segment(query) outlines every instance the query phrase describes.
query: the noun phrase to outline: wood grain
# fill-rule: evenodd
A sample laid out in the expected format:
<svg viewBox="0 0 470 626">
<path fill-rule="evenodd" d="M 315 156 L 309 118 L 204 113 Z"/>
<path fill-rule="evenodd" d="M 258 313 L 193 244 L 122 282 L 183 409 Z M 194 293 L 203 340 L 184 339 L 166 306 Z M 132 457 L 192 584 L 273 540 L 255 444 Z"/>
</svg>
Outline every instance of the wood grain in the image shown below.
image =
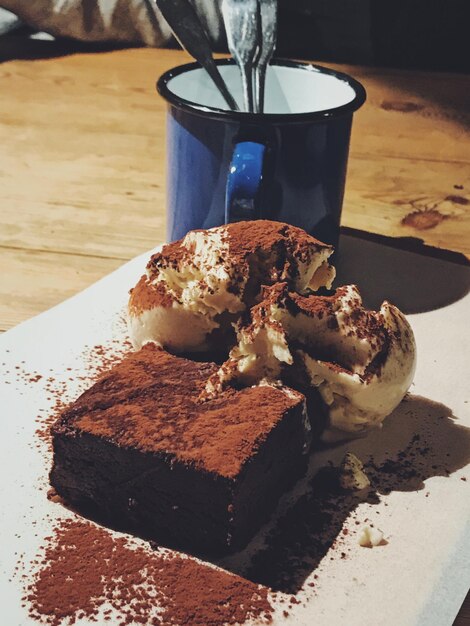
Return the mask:
<svg viewBox="0 0 470 626">
<path fill-rule="evenodd" d="M 110 52 L 69 54 L 47 44 L 47 54 L 63 54 L 54 58 L 11 60 L 0 65 L 1 94 L 0 105 L 0 332 L 5 330 L 67 298 L 120 265 L 124 261 L 164 240 L 165 156 L 164 102 L 155 94 L 154 81 L 164 70 L 189 60 L 183 52 L 137 48 Z M 394 237 L 418 237 L 427 244 L 470 255 L 470 76 L 344 66 L 333 66 L 359 78 L 368 90 L 368 101 L 355 117 L 343 218 L 347 226 Z M 468 596 L 454 626 L 470 626 L 470 600 Z M 36 42 L 21 55 L 39 56 L 40 43 Z"/>
<path fill-rule="evenodd" d="M 343 214 L 343 223 L 348 226 L 394 237 L 418 237 L 428 244 L 470 255 L 470 164 L 455 162 L 450 168 L 448 162 L 416 160 L 402 157 L 391 158 L 378 154 L 374 158 L 356 153 L 350 162 Z"/>
<path fill-rule="evenodd" d="M 164 104 L 154 91 L 154 79 L 167 68 L 186 60 L 184 53 L 160 50 L 126 50 L 109 53 L 71 56 L 31 62 L 14 61 L 0 65 L 0 76 L 9 96 L 0 102 L 2 143 L 0 200 L 2 208 L 0 245 L 81 253 L 126 259 L 149 248 L 164 237 L 164 203 L 165 187 L 164 164 Z M 394 236 L 417 236 L 427 243 L 470 254 L 469 194 L 470 184 L 469 125 L 467 111 L 470 77 L 372 70 L 340 66 L 360 78 L 368 89 L 368 102 L 355 118 L 343 219 L 346 225 Z M 430 221 L 425 218 L 401 223 L 411 213 L 433 211 Z M 34 85 L 27 107 L 24 99 Z"/>
<path fill-rule="evenodd" d="M 17 324 L 19 320 L 25 320 L 40 312 L 38 308 L 38 302 L 45 311 L 93 283 L 103 276 L 113 271 L 123 263 L 119 260 L 28 250 L 0 248 L 0 266 L 2 270 L 2 279 L 0 283 L 0 329 L 4 331 Z M 12 267 L 14 272 L 8 271 Z"/>
</svg>

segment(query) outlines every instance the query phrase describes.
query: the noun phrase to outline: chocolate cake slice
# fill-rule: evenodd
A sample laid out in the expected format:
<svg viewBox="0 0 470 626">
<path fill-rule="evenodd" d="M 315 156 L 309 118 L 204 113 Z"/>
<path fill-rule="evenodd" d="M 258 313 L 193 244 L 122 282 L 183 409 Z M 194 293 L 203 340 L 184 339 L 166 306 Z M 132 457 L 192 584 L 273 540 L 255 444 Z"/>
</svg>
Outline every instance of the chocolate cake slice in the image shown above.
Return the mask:
<svg viewBox="0 0 470 626">
<path fill-rule="evenodd" d="M 107 373 L 63 413 L 52 429 L 54 457 L 50 478 L 51 484 L 65 500 L 88 515 L 92 514 L 111 526 L 127 530 L 156 542 L 197 554 L 221 555 L 243 547 L 268 517 L 281 494 L 306 471 L 310 434 L 302 395 L 287 388 L 261 385 L 238 390 L 230 389 L 216 398 L 204 402 L 199 399 L 207 380 L 217 369 L 217 364 L 192 361 L 171 355 L 152 344 L 147 344 L 139 351 L 131 354 Z"/>
</svg>

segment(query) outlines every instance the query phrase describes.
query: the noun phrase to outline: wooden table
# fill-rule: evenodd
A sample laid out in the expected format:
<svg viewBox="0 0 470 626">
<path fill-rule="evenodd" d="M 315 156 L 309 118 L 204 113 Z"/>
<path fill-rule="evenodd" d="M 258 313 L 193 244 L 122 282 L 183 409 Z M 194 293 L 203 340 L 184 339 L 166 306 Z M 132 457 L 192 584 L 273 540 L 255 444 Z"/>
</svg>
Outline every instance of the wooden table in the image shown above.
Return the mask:
<svg viewBox="0 0 470 626">
<path fill-rule="evenodd" d="M 153 247 L 165 238 L 165 189 L 164 166 L 165 146 L 164 103 L 155 93 L 155 80 L 164 70 L 189 60 L 183 52 L 149 49 L 132 49 L 109 52 L 73 54 L 46 59 L 10 60 L 0 65 L 0 331 L 4 331 L 74 294 L 134 256 Z M 470 76 L 336 66 L 360 79 L 368 91 L 368 103 L 355 115 L 343 219 L 346 226 L 388 236 L 420 238 L 426 245 L 450 250 L 470 257 Z M 470 601 L 468 597 L 454 625 L 470 626 Z"/>
</svg>

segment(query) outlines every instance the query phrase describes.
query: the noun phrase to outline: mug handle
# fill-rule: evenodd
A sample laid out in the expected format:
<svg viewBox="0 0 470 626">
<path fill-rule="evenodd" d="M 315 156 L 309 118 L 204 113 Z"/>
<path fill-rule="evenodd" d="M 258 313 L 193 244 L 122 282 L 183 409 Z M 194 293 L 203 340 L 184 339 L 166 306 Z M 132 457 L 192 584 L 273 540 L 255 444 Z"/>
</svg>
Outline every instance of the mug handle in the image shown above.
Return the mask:
<svg viewBox="0 0 470 626">
<path fill-rule="evenodd" d="M 263 165 L 266 145 L 255 142 L 241 142 L 235 145 L 227 180 L 225 202 L 225 223 L 247 220 L 259 219 L 261 215 L 259 203 L 259 194 L 263 176 Z"/>
</svg>

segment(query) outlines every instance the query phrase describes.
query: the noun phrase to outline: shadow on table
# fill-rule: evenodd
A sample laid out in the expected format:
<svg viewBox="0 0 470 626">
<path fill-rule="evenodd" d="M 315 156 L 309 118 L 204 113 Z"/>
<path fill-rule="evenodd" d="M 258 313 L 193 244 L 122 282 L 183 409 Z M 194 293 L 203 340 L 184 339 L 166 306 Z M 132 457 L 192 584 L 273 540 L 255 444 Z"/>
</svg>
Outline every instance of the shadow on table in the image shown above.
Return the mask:
<svg viewBox="0 0 470 626">
<path fill-rule="evenodd" d="M 244 551 L 217 562 L 224 568 L 237 573 L 252 581 L 266 585 L 275 590 L 293 594 L 299 591 L 308 576 L 314 571 L 331 548 L 333 558 L 342 558 L 346 556 L 341 545 L 343 526 L 360 502 L 379 503 L 382 495 L 395 491 L 415 491 L 424 489 L 424 480 L 434 476 L 448 477 L 470 461 L 470 429 L 457 424 L 450 410 L 445 406 L 419 396 L 407 396 L 381 430 L 370 434 L 367 438 L 350 442 L 339 447 L 317 451 L 313 455 L 309 475 L 288 498 L 292 505 L 282 501 L 277 516 L 251 543 Z M 336 468 L 346 451 L 355 452 L 363 461 L 372 486 L 366 493 L 351 492 L 340 489 Z"/>
<path fill-rule="evenodd" d="M 375 309 L 379 308 L 383 300 L 387 299 L 407 314 L 420 313 L 441 308 L 461 299 L 470 291 L 470 264 L 464 255 L 426 246 L 419 240 L 411 238 L 394 239 L 343 228 L 339 244 L 339 250 L 336 261 L 337 272 L 336 285 L 349 284 L 357 284 L 363 295 L 365 306 Z"/>
</svg>

